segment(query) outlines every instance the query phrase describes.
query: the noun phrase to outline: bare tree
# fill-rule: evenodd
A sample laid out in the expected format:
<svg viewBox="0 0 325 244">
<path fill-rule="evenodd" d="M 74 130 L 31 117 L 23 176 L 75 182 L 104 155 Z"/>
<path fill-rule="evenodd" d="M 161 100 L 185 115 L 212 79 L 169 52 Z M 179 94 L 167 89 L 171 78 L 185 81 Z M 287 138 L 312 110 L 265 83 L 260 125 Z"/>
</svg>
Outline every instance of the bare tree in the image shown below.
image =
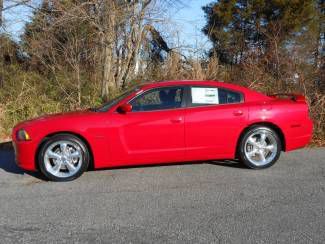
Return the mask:
<svg viewBox="0 0 325 244">
<path fill-rule="evenodd" d="M 81 43 L 90 38 L 91 34 L 92 42 L 92 52 L 93 63 L 98 67 L 95 71 L 102 74 L 97 76 L 101 76 L 101 96 L 106 99 L 127 86 L 129 81 L 136 76 L 143 65 L 144 61 L 142 58 L 143 53 L 150 51 L 144 46 L 153 41 L 158 44 L 159 48 L 166 52 L 172 51 L 154 26 L 157 22 L 164 21 L 162 17 L 160 20 L 155 16 L 164 16 L 161 12 L 169 6 L 174 6 L 182 1 L 138 0 L 100 0 L 78 1 L 54 1 L 49 0 L 43 2 L 43 6 L 48 6 L 45 8 L 40 7 L 36 12 L 38 16 L 45 16 L 34 21 L 37 26 L 29 33 L 30 37 L 25 43 L 28 47 L 34 43 L 45 48 L 29 48 L 30 52 L 33 56 L 38 58 L 41 63 L 49 67 L 53 71 L 58 68 L 54 64 L 63 64 L 57 61 L 63 56 L 67 58 L 64 61 L 75 71 L 78 71 L 76 61 L 84 62 L 84 60 L 76 58 L 71 62 L 71 46 L 69 42 L 73 36 L 80 39 L 73 42 L 76 43 Z M 82 28 L 68 28 L 72 25 L 74 26 L 83 25 L 91 26 L 92 30 L 84 36 L 80 35 L 75 32 L 83 32 Z M 29 2 L 21 0 L 20 3 L 24 3 L 28 6 L 34 7 Z M 32 32 L 35 30 L 39 32 L 36 36 Z M 43 33 L 48 33 L 45 39 Z M 57 28 L 62 31 L 56 33 Z M 77 81 L 79 76 L 75 75 Z M 68 40 L 63 40 L 63 38 L 68 38 Z"/>
<path fill-rule="evenodd" d="M 95 19 L 95 25 L 98 26 L 102 53 L 101 57 L 103 70 L 102 83 L 102 97 L 108 97 L 110 91 L 118 90 L 120 87 L 124 87 L 131 70 L 134 66 L 135 60 L 138 55 L 145 33 L 145 15 L 149 5 L 152 0 L 140 0 L 136 1 L 104 1 L 103 6 L 97 5 L 98 10 Z"/>
</svg>

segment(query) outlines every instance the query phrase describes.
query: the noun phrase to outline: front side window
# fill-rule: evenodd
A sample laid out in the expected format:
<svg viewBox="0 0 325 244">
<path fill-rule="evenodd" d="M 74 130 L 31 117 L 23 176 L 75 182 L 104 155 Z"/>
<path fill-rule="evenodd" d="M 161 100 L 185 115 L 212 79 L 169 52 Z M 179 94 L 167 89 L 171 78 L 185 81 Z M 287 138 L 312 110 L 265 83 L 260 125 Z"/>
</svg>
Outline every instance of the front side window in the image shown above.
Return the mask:
<svg viewBox="0 0 325 244">
<path fill-rule="evenodd" d="M 212 87 L 191 87 L 191 106 L 199 106 L 210 105 L 225 104 L 238 103 L 242 102 L 243 98 L 242 94 L 241 93 L 222 88 Z"/>
<path fill-rule="evenodd" d="M 182 105 L 184 90 L 182 87 L 169 87 L 165 88 L 160 88 L 151 90 L 137 97 L 130 102 L 132 106 L 132 111 L 151 111 L 158 110 L 173 109 L 180 108 Z"/>
<path fill-rule="evenodd" d="M 128 90 L 122 94 L 118 96 L 104 104 L 100 107 L 95 109 L 91 109 L 94 111 L 103 112 L 107 111 L 124 99 L 133 93 L 140 90 L 140 86 L 136 86 Z"/>
</svg>

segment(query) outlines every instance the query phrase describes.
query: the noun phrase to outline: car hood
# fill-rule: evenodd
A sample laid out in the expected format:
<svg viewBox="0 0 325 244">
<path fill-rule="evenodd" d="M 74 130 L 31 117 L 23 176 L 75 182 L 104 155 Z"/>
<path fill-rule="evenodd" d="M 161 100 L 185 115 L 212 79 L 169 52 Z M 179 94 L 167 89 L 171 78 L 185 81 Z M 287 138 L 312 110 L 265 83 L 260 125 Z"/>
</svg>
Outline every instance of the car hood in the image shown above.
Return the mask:
<svg viewBox="0 0 325 244">
<path fill-rule="evenodd" d="M 53 122 L 63 120 L 72 120 L 76 118 L 84 117 L 85 116 L 96 113 L 89 110 L 85 110 L 83 111 L 78 111 L 61 113 L 46 115 L 41 116 L 39 117 L 24 121 L 16 125 L 15 128 L 24 128 L 33 126 L 41 124 L 45 124 L 49 122 Z"/>
</svg>

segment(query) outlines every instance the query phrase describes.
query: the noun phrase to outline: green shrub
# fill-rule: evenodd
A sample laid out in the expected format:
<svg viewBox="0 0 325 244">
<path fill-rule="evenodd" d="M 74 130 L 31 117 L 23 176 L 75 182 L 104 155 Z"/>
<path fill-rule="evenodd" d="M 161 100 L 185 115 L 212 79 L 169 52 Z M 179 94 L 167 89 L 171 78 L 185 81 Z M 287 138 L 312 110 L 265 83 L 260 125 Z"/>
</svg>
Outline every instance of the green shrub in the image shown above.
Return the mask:
<svg viewBox="0 0 325 244">
<path fill-rule="evenodd" d="M 82 103 L 77 105 L 77 92 L 75 87 L 71 86 L 71 81 L 67 75 L 59 74 L 53 79 L 44 79 L 44 77 L 37 73 L 23 70 L 13 65 L 9 65 L 4 72 L 4 84 L 0 91 L 0 104 L 1 108 L 0 119 L 0 128 L 2 128 L 2 134 L 9 135 L 13 126 L 22 121 L 40 116 L 45 114 L 49 114 L 96 106 L 102 103 L 98 91 L 99 90 L 94 83 L 83 81 L 83 86 L 81 90 L 82 94 Z"/>
</svg>

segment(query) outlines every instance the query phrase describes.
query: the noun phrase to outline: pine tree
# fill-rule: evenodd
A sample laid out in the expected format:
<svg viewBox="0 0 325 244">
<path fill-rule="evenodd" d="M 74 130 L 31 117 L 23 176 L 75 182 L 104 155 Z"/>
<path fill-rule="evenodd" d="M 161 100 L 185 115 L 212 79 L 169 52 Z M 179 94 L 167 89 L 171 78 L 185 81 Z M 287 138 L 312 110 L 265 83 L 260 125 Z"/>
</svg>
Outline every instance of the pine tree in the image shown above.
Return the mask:
<svg viewBox="0 0 325 244">
<path fill-rule="evenodd" d="M 274 49 L 275 41 L 278 46 L 287 44 L 294 35 L 301 32 L 306 31 L 306 28 L 310 28 L 317 13 L 317 1 L 313 0 L 222 0 L 208 4 L 203 8 L 207 20 L 207 24 L 203 29 L 203 31 L 213 43 L 213 49 L 210 51 L 217 54 L 221 62 L 228 64 L 237 64 L 241 62 L 248 53 L 259 51 L 261 53 L 266 53 Z"/>
</svg>

